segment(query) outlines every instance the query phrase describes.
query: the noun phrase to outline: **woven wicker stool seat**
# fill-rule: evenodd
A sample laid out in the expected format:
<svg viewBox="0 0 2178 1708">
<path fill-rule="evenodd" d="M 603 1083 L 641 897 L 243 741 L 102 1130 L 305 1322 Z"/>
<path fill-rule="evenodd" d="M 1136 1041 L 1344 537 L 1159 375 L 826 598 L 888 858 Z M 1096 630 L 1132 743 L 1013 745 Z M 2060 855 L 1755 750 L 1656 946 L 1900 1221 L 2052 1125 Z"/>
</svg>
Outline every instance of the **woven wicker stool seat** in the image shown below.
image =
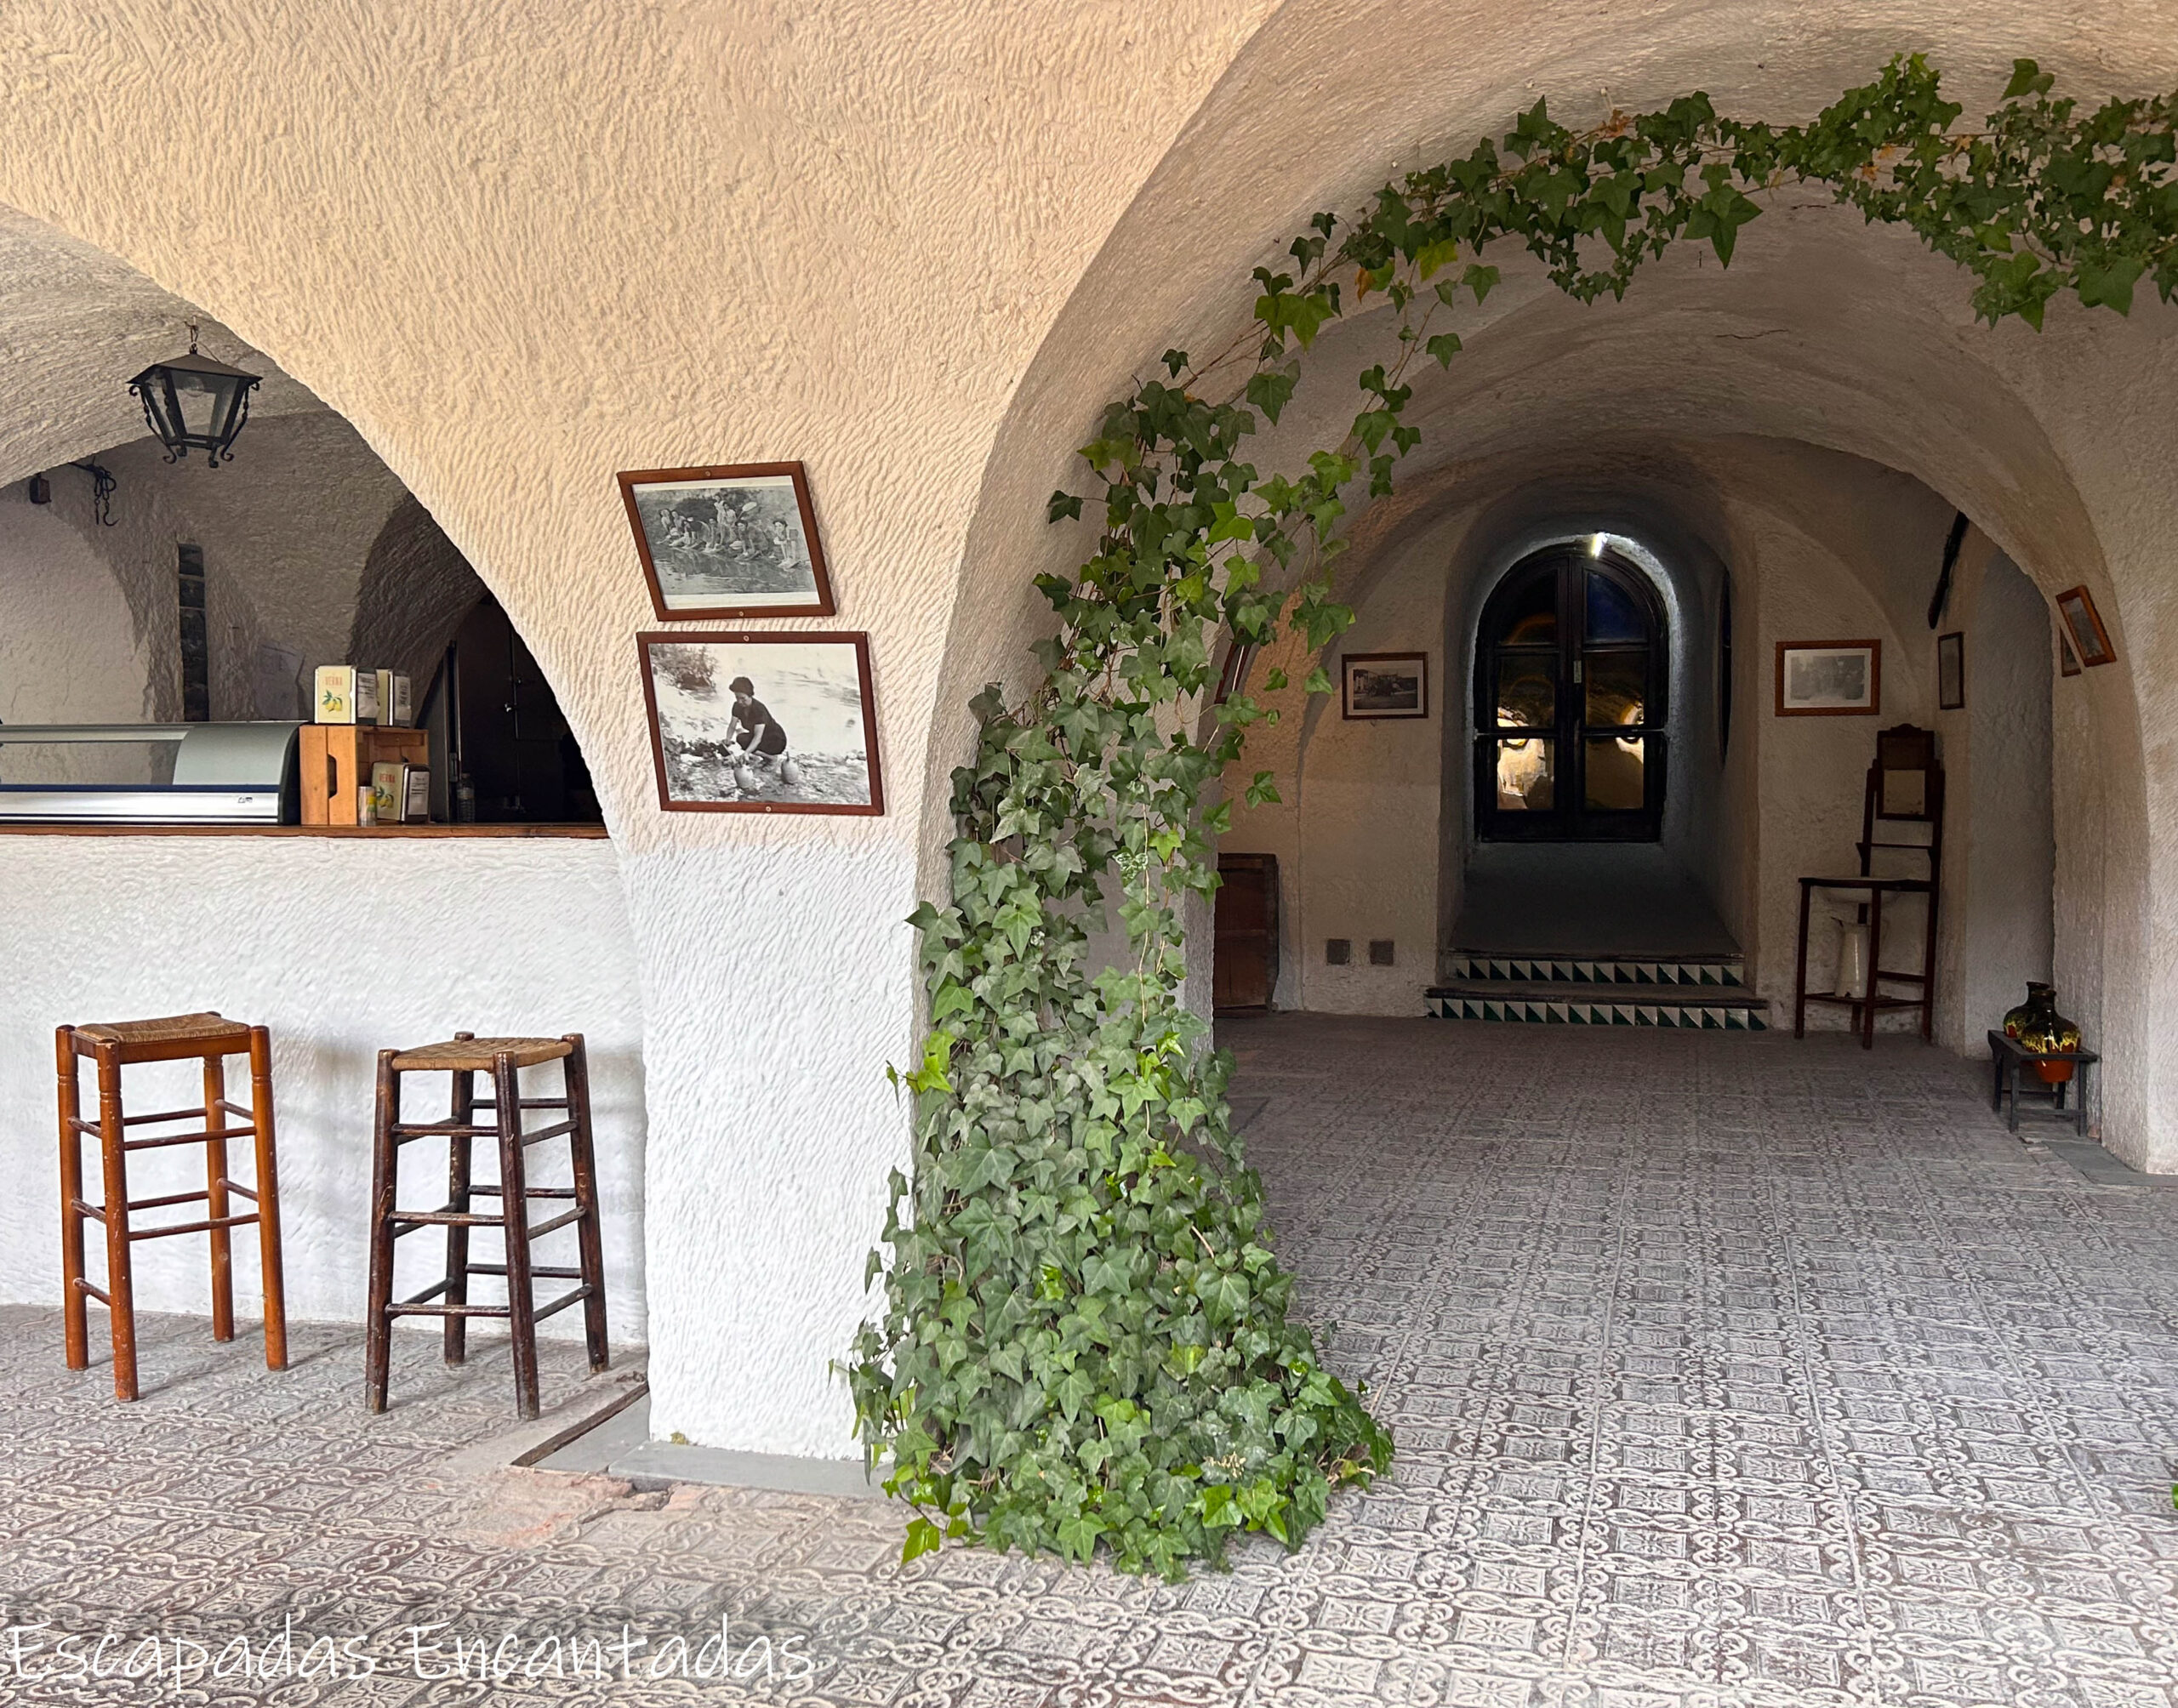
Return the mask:
<svg viewBox="0 0 2178 1708">
<path fill-rule="evenodd" d="M 366 1359 L 366 1402 L 374 1413 L 386 1409 L 393 1318 L 407 1314 L 442 1317 L 442 1353 L 450 1365 L 465 1362 L 466 1322 L 472 1318 L 504 1318 L 510 1322 L 518 1414 L 533 1419 L 539 1410 L 535 1324 L 577 1302 L 583 1304 L 589 1366 L 596 1373 L 608 1367 L 605 1291 L 585 1054 L 580 1033 L 558 1038 L 480 1038 L 461 1032 L 448 1042 L 379 1053 Z M 398 1159 L 402 1145 L 432 1137 L 448 1141 L 447 1202 L 430 1210 L 398 1206 Z M 442 1278 L 409 1299 L 393 1298 L 395 1247 L 400 1237 L 434 1227 L 446 1230 L 446 1262 Z M 452 1080 L 450 1118 L 436 1123 L 402 1119 L 400 1081 L 411 1073 L 448 1073 Z M 570 1142 L 572 1186 L 529 1186 L 527 1153 L 533 1145 L 563 1136 Z M 575 1230 L 578 1262 L 548 1266 L 533 1261 L 532 1243 L 562 1228 Z M 524 1097 L 518 1085 L 521 1069 L 560 1062 L 562 1096 Z M 473 1228 L 499 1228 L 505 1256 L 499 1265 L 470 1262 L 468 1243 Z M 474 1180 L 471 1148 L 478 1137 L 494 1141 L 499 1161 L 497 1184 Z M 468 1284 L 474 1274 L 504 1278 L 508 1295 L 505 1306 L 471 1304 Z M 542 1278 L 578 1284 L 542 1307 L 535 1302 L 533 1284 Z M 565 1119 L 525 1132 L 524 1110 L 564 1110 Z M 532 1224 L 530 1206 L 541 1201 L 567 1203 L 567 1210 Z M 475 1075 L 491 1075 L 491 1097 L 476 1097 Z M 478 1197 L 497 1199 L 497 1210 L 481 1213 L 472 1206 Z M 492 1110 L 492 1124 L 478 1124 L 477 1113 Z"/>
<path fill-rule="evenodd" d="M 137 1241 L 197 1233 L 209 1234 L 214 1336 L 221 1342 L 234 1338 L 231 1230 L 249 1224 L 257 1227 L 264 1300 L 266 1363 L 274 1370 L 287 1365 L 269 1035 L 266 1030 L 207 1012 L 146 1020 L 59 1027 L 56 1038 L 66 1358 L 72 1370 L 88 1366 L 88 1301 L 94 1298 L 109 1308 L 117 1398 L 128 1402 L 139 1397 L 131 1251 Z M 187 1059 L 202 1060 L 202 1107 L 132 1115 L 124 1111 L 121 1069 L 128 1065 Z M 134 1152 L 199 1143 L 206 1147 L 206 1189 L 130 1200 L 127 1159 Z M 225 1057 L 247 1053 L 251 1065 L 252 1102 L 247 1108 L 225 1099 Z M 133 1212 L 196 1204 L 205 1206 L 205 1218 L 159 1227 L 132 1226 Z M 101 1223 L 106 1239 L 106 1285 L 96 1286 L 86 1275 L 86 1220 Z M 100 1140 L 103 1199 L 95 1204 L 84 1198 L 82 1142 L 88 1135 Z M 228 1142 L 242 1137 L 254 1144 L 254 1186 L 246 1186 L 229 1177 Z M 84 1057 L 95 1062 L 100 1117 L 94 1123 L 80 1117 L 79 1062 Z M 170 1127 L 186 1121 L 197 1130 L 129 1137 L 131 1129 Z M 231 1213 L 235 1197 L 251 1203 L 249 1214 Z"/>
<path fill-rule="evenodd" d="M 425 1071 L 493 1072 L 499 1055 L 510 1055 L 520 1069 L 569 1056 L 575 1046 L 566 1039 L 509 1038 L 459 1038 L 453 1040 L 395 1053 L 392 1064 L 396 1072 Z"/>
</svg>

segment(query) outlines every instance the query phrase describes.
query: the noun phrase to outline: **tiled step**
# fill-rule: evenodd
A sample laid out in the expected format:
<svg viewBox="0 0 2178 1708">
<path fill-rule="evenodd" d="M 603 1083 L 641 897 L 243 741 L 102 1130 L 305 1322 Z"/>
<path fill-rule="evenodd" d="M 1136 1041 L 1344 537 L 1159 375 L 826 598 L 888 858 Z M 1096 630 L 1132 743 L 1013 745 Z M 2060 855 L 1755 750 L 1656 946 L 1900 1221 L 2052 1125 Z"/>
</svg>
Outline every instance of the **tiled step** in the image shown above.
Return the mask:
<svg viewBox="0 0 2178 1708">
<path fill-rule="evenodd" d="M 1445 971 L 1448 980 L 1462 983 L 1483 981 L 1618 986 L 1703 987 L 1744 989 L 1743 960 L 1736 956 L 1637 958 L 1566 956 L 1521 956 L 1455 950 L 1449 955 Z"/>
<path fill-rule="evenodd" d="M 1623 1026 L 1750 1032 L 1769 1030 L 1767 1002 L 1740 988 L 1691 989 L 1685 985 L 1481 979 L 1460 981 L 1431 988 L 1427 994 L 1428 1012 L 1434 1017 L 1527 1023 Z"/>
</svg>

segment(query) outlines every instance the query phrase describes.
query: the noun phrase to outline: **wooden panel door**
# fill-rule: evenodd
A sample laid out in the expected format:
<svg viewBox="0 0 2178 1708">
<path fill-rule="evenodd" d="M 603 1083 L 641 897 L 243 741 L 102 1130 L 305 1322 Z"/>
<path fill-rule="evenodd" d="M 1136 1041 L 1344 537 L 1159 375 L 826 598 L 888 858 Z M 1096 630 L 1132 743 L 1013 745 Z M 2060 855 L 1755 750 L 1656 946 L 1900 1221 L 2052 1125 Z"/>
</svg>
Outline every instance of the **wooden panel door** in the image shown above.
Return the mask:
<svg viewBox="0 0 2178 1708">
<path fill-rule="evenodd" d="M 1278 872 L 1276 857 L 1266 854 L 1221 854 L 1218 866 L 1223 885 L 1216 893 L 1213 988 L 1213 1008 L 1217 1013 L 1268 1011 L 1275 989 L 1279 966 Z"/>
</svg>

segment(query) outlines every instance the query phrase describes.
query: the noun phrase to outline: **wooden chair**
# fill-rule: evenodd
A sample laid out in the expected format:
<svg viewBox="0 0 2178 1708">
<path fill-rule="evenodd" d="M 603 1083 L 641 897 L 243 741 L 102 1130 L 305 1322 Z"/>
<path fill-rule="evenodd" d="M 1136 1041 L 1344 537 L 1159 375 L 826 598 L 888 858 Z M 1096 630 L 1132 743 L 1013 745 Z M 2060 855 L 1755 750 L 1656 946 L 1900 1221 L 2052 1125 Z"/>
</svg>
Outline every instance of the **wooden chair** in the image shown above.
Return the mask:
<svg viewBox="0 0 2178 1708">
<path fill-rule="evenodd" d="M 519 1415 L 527 1420 L 539 1414 L 535 1324 L 580 1301 L 584 1304 L 588 1361 L 593 1374 L 608 1368 L 606 1303 L 585 1054 L 580 1033 L 558 1038 L 483 1038 L 458 1032 L 452 1041 L 379 1055 L 366 1358 L 366 1400 L 373 1413 L 387 1407 L 392 1319 L 403 1314 L 442 1317 L 443 1358 L 451 1365 L 465 1361 L 465 1324 L 472 1317 L 509 1320 Z M 402 1210 L 396 1204 L 400 1147 L 411 1141 L 435 1137 L 449 1140 L 448 1198 L 438 1210 Z M 410 1299 L 392 1297 L 395 1242 L 406 1234 L 437 1226 L 447 1230 L 443 1278 Z M 411 1123 L 401 1119 L 401 1079 L 417 1071 L 452 1075 L 451 1116 L 442 1122 Z M 570 1139 L 573 1185 L 563 1188 L 527 1185 L 527 1147 L 561 1136 Z M 578 1265 L 545 1266 L 532 1261 L 532 1242 L 569 1225 L 577 1229 Z M 517 1080 L 521 1068 L 561 1061 L 563 1096 L 556 1099 L 523 1098 Z M 504 1263 L 475 1264 L 468 1257 L 470 1229 L 496 1227 L 504 1236 Z M 497 1141 L 499 1175 L 498 1184 L 480 1183 L 472 1177 L 472 1144 L 479 1136 Z M 471 1304 L 467 1288 L 472 1274 L 504 1277 L 509 1301 L 504 1307 Z M 540 1308 L 532 1290 L 536 1278 L 573 1279 L 577 1286 Z M 564 1109 L 567 1118 L 531 1132 L 522 1130 L 523 1109 Z M 528 1220 L 531 1203 L 570 1201 L 573 1208 L 533 1226 Z M 492 1098 L 476 1099 L 474 1075 L 492 1075 Z M 499 1199 L 497 1213 L 478 1213 L 471 1206 L 478 1196 Z M 491 1109 L 492 1124 L 478 1124 L 476 1114 Z"/>
<path fill-rule="evenodd" d="M 1858 874 L 1851 877 L 1802 876 L 1799 907 L 1794 1034 L 1805 1037 L 1806 1006 L 1810 1002 L 1847 1006 L 1864 1048 L 1872 1048 L 1878 1014 L 1891 1010 L 1919 1009 L 1921 1039 L 1931 1043 L 1937 942 L 1938 886 L 1941 867 L 1944 777 L 1937 760 L 1935 732 L 1903 723 L 1879 733 L 1876 760 L 1867 773 Z M 1868 929 L 1867 986 L 1859 997 L 1809 992 L 1806 986 L 1812 893 L 1820 888 L 1863 895 L 1856 912 Z M 1919 895 L 1926 897 L 1920 971 L 1884 971 L 1881 964 L 1883 910 L 1886 896 Z M 1907 851 L 1927 857 L 1927 877 L 1876 877 L 1873 863 L 1878 851 Z M 1876 840 L 1879 824 L 1917 822 L 1930 826 L 1926 842 Z M 1912 995 L 1884 995 L 1880 986 L 1886 982 L 1915 987 Z"/>
<path fill-rule="evenodd" d="M 136 1241 L 203 1232 L 209 1234 L 214 1339 L 223 1342 L 234 1338 L 231 1229 L 250 1224 L 258 1227 L 268 1369 L 288 1367 L 268 1031 L 207 1012 L 143 1021 L 57 1028 L 56 1035 L 66 1361 L 71 1370 L 88 1368 L 87 1300 L 96 1299 L 109 1309 L 117 1399 L 132 1402 L 139 1397 L 131 1250 Z M 189 1059 L 202 1061 L 203 1107 L 130 1116 L 124 1111 L 121 1069 L 128 1064 Z M 197 1142 L 206 1146 L 206 1189 L 131 1201 L 126 1163 L 131 1153 Z M 246 1052 L 251 1063 L 252 1105 L 244 1108 L 225 1097 L 225 1057 Z M 86 1135 L 98 1136 L 101 1151 L 104 1198 L 95 1205 L 84 1198 L 81 1146 Z M 206 1219 L 167 1227 L 134 1227 L 134 1212 L 197 1203 L 206 1205 Z M 101 1223 L 106 1239 L 106 1285 L 99 1288 L 86 1277 L 85 1219 Z M 255 1186 L 246 1187 L 229 1177 L 228 1141 L 241 1137 L 254 1142 Z M 88 1122 L 80 1117 L 79 1062 L 88 1056 L 96 1063 L 100 1118 Z M 200 1120 L 203 1130 L 129 1139 L 129 1129 Z M 231 1214 L 231 1198 L 239 1196 L 254 1206 L 248 1214 Z"/>
</svg>

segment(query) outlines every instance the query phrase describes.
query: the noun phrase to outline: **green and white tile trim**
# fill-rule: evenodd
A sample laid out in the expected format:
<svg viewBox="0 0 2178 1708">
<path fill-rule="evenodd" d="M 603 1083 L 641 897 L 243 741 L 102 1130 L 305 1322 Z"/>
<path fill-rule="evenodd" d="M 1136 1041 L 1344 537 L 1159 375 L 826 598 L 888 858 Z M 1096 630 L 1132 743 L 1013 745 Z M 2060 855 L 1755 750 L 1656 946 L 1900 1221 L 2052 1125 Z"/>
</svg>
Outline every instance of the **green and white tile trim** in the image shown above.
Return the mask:
<svg viewBox="0 0 2178 1708">
<path fill-rule="evenodd" d="M 1745 1000 L 1713 1005 L 1687 1000 L 1643 1003 L 1582 994 L 1561 1000 L 1525 996 L 1493 996 L 1475 993 L 1432 991 L 1427 999 L 1430 1015 L 1439 1018 L 1534 1023 L 1599 1026 L 1634 1026 L 1755 1032 L 1769 1030 L 1765 1005 Z"/>
<path fill-rule="evenodd" d="M 1447 982 L 1484 981 L 1572 982 L 1583 984 L 1721 987 L 1743 990 L 1743 962 L 1736 957 L 1647 959 L 1607 958 L 1508 956 L 1455 951 L 1448 959 L 1444 971 Z"/>
</svg>

